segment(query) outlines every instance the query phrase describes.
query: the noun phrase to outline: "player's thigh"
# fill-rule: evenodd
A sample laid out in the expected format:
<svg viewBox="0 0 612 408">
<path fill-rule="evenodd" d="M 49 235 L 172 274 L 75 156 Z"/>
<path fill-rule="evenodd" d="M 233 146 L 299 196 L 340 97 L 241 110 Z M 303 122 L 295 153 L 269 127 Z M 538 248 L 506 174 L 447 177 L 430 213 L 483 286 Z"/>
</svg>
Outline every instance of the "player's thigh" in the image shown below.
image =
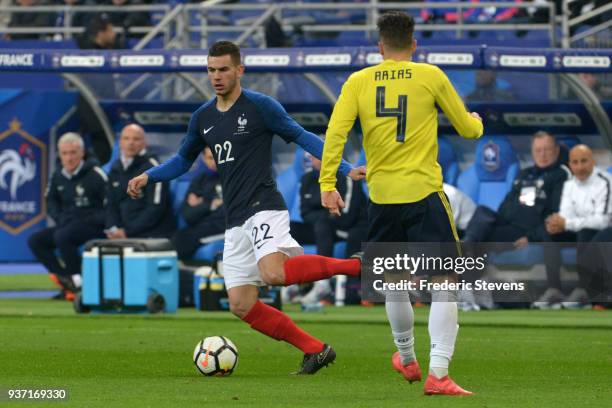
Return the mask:
<svg viewBox="0 0 612 408">
<path fill-rule="evenodd" d="M 242 285 L 233 287 L 227 290 L 229 303 L 231 312 L 242 319 L 246 316 L 258 299 L 258 295 L 259 291 L 258 286 L 252 285 Z"/>
<path fill-rule="evenodd" d="M 368 225 L 367 242 L 402 242 L 406 241 L 405 232 L 398 221 L 398 217 L 401 213 L 401 205 L 395 204 L 377 204 L 370 201 L 368 207 Z"/>
<path fill-rule="evenodd" d="M 235 227 L 225 231 L 225 237 L 223 255 L 223 274 L 227 290 L 232 288 L 247 285 L 262 286 L 263 282 L 261 279 L 254 252 L 249 237 L 242 227 Z"/>
<path fill-rule="evenodd" d="M 420 213 L 418 215 L 419 221 L 409 225 L 406 232 L 411 242 L 446 242 L 453 243 L 459 241 L 450 205 L 446 196 L 443 192 L 434 192 L 417 204 L 422 204 L 419 209 Z"/>
<path fill-rule="evenodd" d="M 287 254 L 280 252 L 274 252 L 264 256 L 258 261 L 258 265 L 263 282 L 270 285 L 280 285 L 284 284 L 284 263 L 290 258 Z"/>
<path fill-rule="evenodd" d="M 263 277 L 269 284 L 273 280 L 275 284 L 281 283 L 284 276 L 284 262 L 290 257 L 303 254 L 303 249 L 293 238 L 290 233 L 290 224 L 288 211 L 262 211 L 257 213 L 247 221 L 243 227 L 245 234 L 248 234 L 252 247 Z"/>
</svg>

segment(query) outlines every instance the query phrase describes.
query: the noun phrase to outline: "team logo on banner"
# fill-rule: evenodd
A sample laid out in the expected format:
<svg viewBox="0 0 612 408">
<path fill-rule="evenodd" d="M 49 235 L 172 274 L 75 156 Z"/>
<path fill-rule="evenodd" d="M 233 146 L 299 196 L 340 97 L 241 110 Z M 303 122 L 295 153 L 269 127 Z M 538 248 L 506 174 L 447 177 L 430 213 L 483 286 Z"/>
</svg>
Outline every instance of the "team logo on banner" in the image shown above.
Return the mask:
<svg viewBox="0 0 612 408">
<path fill-rule="evenodd" d="M 493 172 L 500 168 L 501 164 L 500 150 L 499 146 L 492 141 L 489 141 L 484 147 L 482 153 L 482 160 L 483 166 L 488 172 Z"/>
<path fill-rule="evenodd" d="M 15 236 L 25 229 L 42 220 L 46 212 L 44 194 L 44 190 L 46 183 L 46 145 L 23 130 L 19 121 L 15 119 L 9 123 L 9 129 L 0 133 L 0 227 Z"/>
</svg>

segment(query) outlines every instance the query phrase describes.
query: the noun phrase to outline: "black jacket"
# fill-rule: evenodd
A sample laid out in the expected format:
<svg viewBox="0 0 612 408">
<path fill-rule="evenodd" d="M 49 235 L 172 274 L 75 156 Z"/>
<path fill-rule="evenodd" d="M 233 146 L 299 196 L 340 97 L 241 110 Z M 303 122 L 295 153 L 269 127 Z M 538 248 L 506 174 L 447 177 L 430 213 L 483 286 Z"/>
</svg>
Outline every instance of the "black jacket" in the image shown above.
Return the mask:
<svg viewBox="0 0 612 408">
<path fill-rule="evenodd" d="M 117 159 L 113 164 L 109 173 L 108 189 L 107 198 L 108 198 L 106 224 L 107 229 L 113 226 L 124 229 L 128 238 L 144 237 L 169 237 L 175 229 L 176 223 L 172 208 L 168 182 L 150 183 L 143 189 L 141 196 L 137 199 L 130 198 L 127 193 L 127 187 L 129 180 L 141 174 L 158 163 L 156 159 L 148 154 L 136 156 L 127 169 L 124 169 L 121 160 Z"/>
<path fill-rule="evenodd" d="M 53 173 L 46 194 L 47 214 L 52 217 L 58 226 L 64 226 L 72 222 L 80 222 L 103 228 L 105 215 L 104 205 L 106 184 L 107 178 L 103 170 L 95 166 L 96 162 L 92 160 L 85 160 L 83 166 L 75 176 L 68 178 L 63 174 L 61 166 Z"/>
<path fill-rule="evenodd" d="M 193 226 L 205 222 L 209 222 L 213 220 L 218 221 L 225 222 L 225 211 L 224 204 L 214 210 L 211 210 L 211 204 L 214 199 L 223 198 L 221 182 L 219 175 L 215 173 L 211 173 L 204 171 L 192 180 L 180 210 L 183 217 L 188 225 Z M 193 193 L 199 197 L 203 198 L 203 202 L 197 206 L 193 207 L 187 204 L 187 198 L 190 193 Z"/>
<path fill-rule="evenodd" d="M 534 166 L 523 169 L 514 181 L 511 191 L 507 194 L 499 208 L 498 212 L 501 217 L 511 224 L 516 225 L 528 231 L 527 237 L 531 240 L 541 240 L 541 235 L 544 230 L 544 219 L 552 213 L 558 212 L 564 183 L 571 172 L 563 165 L 555 164 L 546 168 L 539 168 Z"/>
<path fill-rule="evenodd" d="M 355 181 L 338 173 L 336 188 L 345 202 L 346 207 L 340 211 L 342 215 L 336 219 L 339 230 L 348 229 L 360 222 L 367 222 L 367 199 L 365 195 L 361 181 Z M 318 171 L 313 170 L 304 174 L 301 179 L 300 194 L 300 212 L 305 223 L 309 224 L 313 224 L 321 217 L 330 217 L 328 210 L 322 207 Z"/>
</svg>

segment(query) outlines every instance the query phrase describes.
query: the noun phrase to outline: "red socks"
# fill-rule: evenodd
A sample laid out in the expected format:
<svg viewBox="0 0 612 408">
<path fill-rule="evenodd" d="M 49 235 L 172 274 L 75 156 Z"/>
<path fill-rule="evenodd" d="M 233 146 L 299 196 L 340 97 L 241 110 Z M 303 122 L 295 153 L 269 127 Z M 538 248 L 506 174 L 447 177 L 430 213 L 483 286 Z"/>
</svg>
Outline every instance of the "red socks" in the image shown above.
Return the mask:
<svg viewBox="0 0 612 408">
<path fill-rule="evenodd" d="M 243 320 L 247 323 L 254 329 L 264 334 L 277 340 L 283 340 L 293 345 L 305 353 L 309 354 L 318 353 L 322 351 L 324 347 L 323 343 L 302 330 L 284 313 L 259 301 L 257 301 Z"/>
<path fill-rule="evenodd" d="M 312 282 L 323 279 L 328 279 L 336 275 L 347 275 L 355 277 L 360 277 L 361 263 L 359 259 L 338 259 L 315 255 L 303 255 L 288 259 L 284 264 L 285 278 L 285 285 L 299 284 Z"/>
</svg>

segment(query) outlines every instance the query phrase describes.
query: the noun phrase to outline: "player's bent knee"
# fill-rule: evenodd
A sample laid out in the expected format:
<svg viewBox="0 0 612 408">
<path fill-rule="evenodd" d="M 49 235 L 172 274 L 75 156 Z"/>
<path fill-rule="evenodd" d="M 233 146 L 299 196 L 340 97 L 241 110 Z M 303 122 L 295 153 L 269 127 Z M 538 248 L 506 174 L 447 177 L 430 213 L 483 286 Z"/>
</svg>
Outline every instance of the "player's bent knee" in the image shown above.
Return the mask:
<svg viewBox="0 0 612 408">
<path fill-rule="evenodd" d="M 268 285 L 283 285 L 284 283 L 284 273 L 283 271 L 273 270 L 265 270 L 261 272 L 261 277 L 264 283 Z"/>
<path fill-rule="evenodd" d="M 248 301 L 242 300 L 230 300 L 229 304 L 231 313 L 242 319 L 247 315 L 253 306 L 254 303 Z"/>
</svg>

